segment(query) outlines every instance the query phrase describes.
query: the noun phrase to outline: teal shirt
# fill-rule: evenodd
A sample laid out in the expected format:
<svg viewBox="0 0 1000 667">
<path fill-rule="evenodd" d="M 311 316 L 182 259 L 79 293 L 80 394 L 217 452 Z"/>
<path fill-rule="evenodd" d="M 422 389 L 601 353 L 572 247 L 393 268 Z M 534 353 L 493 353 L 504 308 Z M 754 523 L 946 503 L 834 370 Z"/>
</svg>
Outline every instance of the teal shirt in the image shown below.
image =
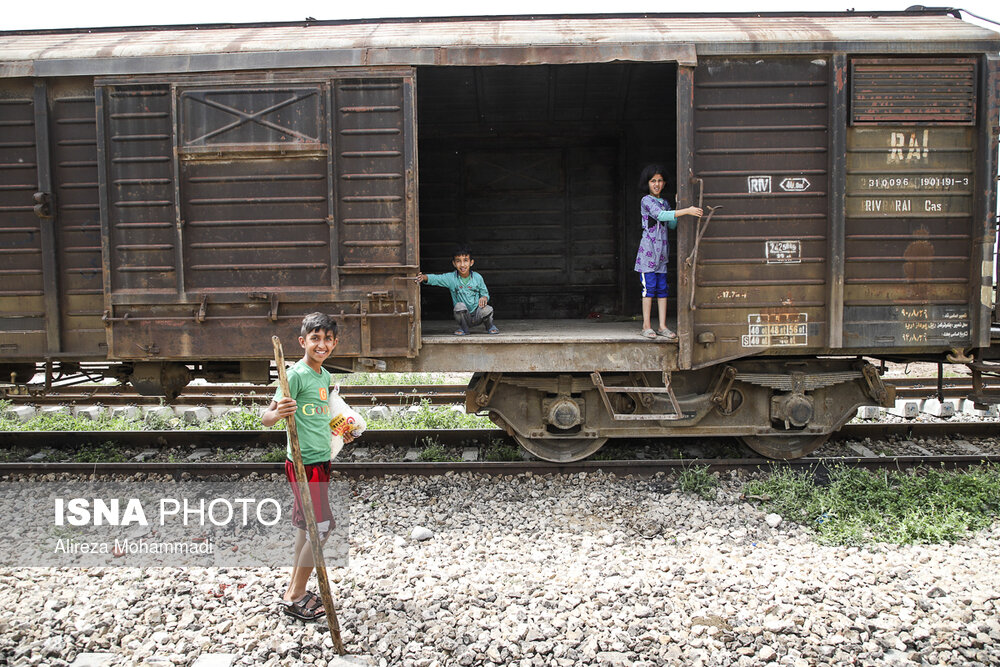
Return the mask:
<svg viewBox="0 0 1000 667">
<path fill-rule="evenodd" d="M 453 300 L 453 304 L 464 303 L 471 312 L 478 308 L 480 296 L 489 299 L 489 293 L 481 275 L 472 270 L 468 279 L 461 278 L 457 271 L 444 274 L 426 274 L 428 284 L 449 289 Z"/>
<path fill-rule="evenodd" d="M 297 409 L 294 417 L 303 463 L 307 465 L 327 461 L 331 459 L 331 431 L 329 425 L 330 418 L 328 402 L 331 374 L 324 368 L 319 374 L 300 359 L 296 364 L 287 370 L 290 395 L 297 402 Z M 289 437 L 286 452 L 287 459 L 292 460 L 290 438 Z M 280 386 L 274 396 L 275 402 L 282 397 Z"/>
<path fill-rule="evenodd" d="M 667 222 L 670 230 L 676 229 L 677 224 L 676 211 L 672 210 L 667 210 L 659 212 L 656 219 L 660 222 Z"/>
</svg>

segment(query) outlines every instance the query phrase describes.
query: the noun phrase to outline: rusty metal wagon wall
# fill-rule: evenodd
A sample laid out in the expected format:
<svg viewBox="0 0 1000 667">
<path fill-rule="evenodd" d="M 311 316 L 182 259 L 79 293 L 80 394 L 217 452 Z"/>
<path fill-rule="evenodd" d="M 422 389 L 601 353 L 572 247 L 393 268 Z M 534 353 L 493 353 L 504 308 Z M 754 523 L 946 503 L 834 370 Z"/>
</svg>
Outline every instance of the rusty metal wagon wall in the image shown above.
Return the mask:
<svg viewBox="0 0 1000 667">
<path fill-rule="evenodd" d="M 0 367 L 22 375 L 39 363 L 104 362 L 152 387 L 167 363 L 187 379 L 185 367 L 204 364 L 205 376 L 266 375 L 267 337 L 278 332 L 293 346 L 295 323 L 309 310 L 331 311 L 342 325 L 336 360 L 342 367 L 538 374 L 522 384 L 553 395 L 606 390 L 601 373 L 659 373 L 692 372 L 683 383 L 699 397 L 740 358 L 817 361 L 821 355 L 957 358 L 991 345 L 997 154 L 997 34 L 963 22 L 954 10 L 875 13 L 508 17 L 0 33 Z M 712 216 L 684 221 L 671 236 L 670 291 L 680 344 L 651 345 L 635 334 L 639 297 L 632 262 L 639 235 L 637 173 L 649 162 L 662 162 L 673 204 L 712 207 Z M 448 295 L 416 288 L 414 274 L 450 270 L 450 245 L 468 239 L 510 326 L 502 339 L 450 340 Z M 833 427 L 839 415 L 817 418 L 816 432 Z M 761 428 L 783 421 L 780 405 Z"/>
<path fill-rule="evenodd" d="M 105 177 L 104 202 L 105 277 L 110 304 L 103 319 L 110 324 L 109 353 L 116 358 L 241 358 L 251 353 L 233 337 L 234 324 L 242 337 L 259 338 L 282 323 L 287 332 L 307 311 L 320 310 L 336 314 L 341 325 L 340 342 L 344 355 L 412 356 L 416 353 L 418 336 L 414 287 L 403 279 L 415 268 L 417 247 L 412 77 L 385 72 L 365 78 L 358 73 L 312 72 L 274 82 L 267 77 L 172 77 L 159 83 L 100 78 L 96 83 L 101 164 Z"/>
</svg>

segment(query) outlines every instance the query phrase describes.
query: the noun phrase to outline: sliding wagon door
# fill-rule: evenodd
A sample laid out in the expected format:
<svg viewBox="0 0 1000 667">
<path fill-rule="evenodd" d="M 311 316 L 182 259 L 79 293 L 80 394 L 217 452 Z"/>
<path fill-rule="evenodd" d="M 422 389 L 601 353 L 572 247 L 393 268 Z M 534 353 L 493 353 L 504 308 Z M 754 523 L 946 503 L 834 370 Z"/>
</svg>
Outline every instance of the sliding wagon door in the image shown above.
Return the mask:
<svg viewBox="0 0 1000 667">
<path fill-rule="evenodd" d="M 691 342 L 688 354 L 693 368 L 780 347 L 791 352 L 824 345 L 827 328 L 827 285 L 829 66 L 822 58 L 756 58 L 701 61 L 693 74 L 693 175 L 702 183 L 705 206 L 718 206 L 696 248 L 693 218 L 680 219 L 690 228 L 679 254 L 682 287 L 679 309 L 690 309 Z M 692 203 L 697 203 L 699 184 L 690 187 Z"/>
<path fill-rule="evenodd" d="M 416 287 L 404 280 L 417 264 L 412 76 L 400 72 L 360 77 L 328 72 L 265 81 L 253 76 L 130 83 L 108 81 L 100 88 L 106 233 L 107 294 L 113 356 L 124 358 L 252 358 L 270 355 L 270 335 L 278 333 L 297 349 L 295 329 L 303 314 L 317 310 L 334 314 L 341 327 L 338 356 L 412 356 L 418 340 Z"/>
</svg>

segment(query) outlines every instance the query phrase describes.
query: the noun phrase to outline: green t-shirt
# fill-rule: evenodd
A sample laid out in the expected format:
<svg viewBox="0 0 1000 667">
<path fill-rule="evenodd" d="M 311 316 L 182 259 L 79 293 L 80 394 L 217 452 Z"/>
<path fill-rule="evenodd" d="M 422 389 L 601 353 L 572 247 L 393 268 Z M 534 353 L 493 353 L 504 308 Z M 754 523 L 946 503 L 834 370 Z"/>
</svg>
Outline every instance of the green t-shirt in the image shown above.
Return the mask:
<svg viewBox="0 0 1000 667">
<path fill-rule="evenodd" d="M 303 463 L 308 465 L 331 460 L 331 431 L 329 425 L 330 418 L 328 402 L 329 388 L 331 384 L 331 374 L 324 368 L 319 374 L 300 359 L 296 364 L 287 370 L 287 375 L 291 397 L 296 400 L 297 406 L 295 421 Z M 287 459 L 292 460 L 291 446 L 289 437 L 286 453 Z M 274 396 L 275 402 L 282 397 L 280 386 Z"/>
</svg>

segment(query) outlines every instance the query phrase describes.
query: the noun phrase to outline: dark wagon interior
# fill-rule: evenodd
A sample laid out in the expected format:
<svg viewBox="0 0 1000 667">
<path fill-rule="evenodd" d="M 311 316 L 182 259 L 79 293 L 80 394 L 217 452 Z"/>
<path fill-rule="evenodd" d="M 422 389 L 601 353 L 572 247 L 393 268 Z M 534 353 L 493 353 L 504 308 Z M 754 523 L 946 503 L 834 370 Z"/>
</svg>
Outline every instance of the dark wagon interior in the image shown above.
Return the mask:
<svg viewBox="0 0 1000 667">
<path fill-rule="evenodd" d="M 451 253 L 456 241 L 471 243 L 476 269 L 483 275 L 497 309 L 497 321 L 629 316 L 639 312 L 638 284 L 632 265 L 639 237 L 637 176 L 646 163 L 659 162 L 666 168 L 668 198 L 673 199 L 675 164 L 676 65 L 668 63 L 604 63 L 559 65 L 469 67 L 422 67 L 417 70 L 417 132 L 418 140 L 420 256 L 421 270 L 428 273 L 451 272 Z M 422 289 L 422 318 L 427 332 L 429 321 L 450 319 L 451 303 L 447 289 Z"/>
</svg>

